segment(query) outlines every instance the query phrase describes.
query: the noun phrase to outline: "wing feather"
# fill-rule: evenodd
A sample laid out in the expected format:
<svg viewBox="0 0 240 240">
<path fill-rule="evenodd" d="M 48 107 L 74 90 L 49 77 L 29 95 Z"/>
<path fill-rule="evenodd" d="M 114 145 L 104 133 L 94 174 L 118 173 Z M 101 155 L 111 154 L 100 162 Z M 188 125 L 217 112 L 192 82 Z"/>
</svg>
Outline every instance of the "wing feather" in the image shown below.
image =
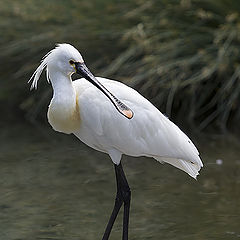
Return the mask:
<svg viewBox="0 0 240 240">
<path fill-rule="evenodd" d="M 103 93 L 84 79 L 74 81 L 74 85 L 78 94 L 80 113 L 82 121 L 82 127 L 80 131 L 75 133 L 80 139 L 88 145 L 100 151 L 108 152 L 112 149 L 115 149 L 126 155 L 137 156 L 146 156 L 153 157 L 157 160 L 166 162 L 186 172 L 195 179 L 199 170 L 203 166 L 197 149 L 189 138 L 181 130 L 146 99 L 133 89 L 119 82 L 102 78 L 97 79 L 111 92 L 125 104 L 132 109 L 134 113 L 134 117 L 129 120 L 117 112 L 115 108 Z"/>
</svg>

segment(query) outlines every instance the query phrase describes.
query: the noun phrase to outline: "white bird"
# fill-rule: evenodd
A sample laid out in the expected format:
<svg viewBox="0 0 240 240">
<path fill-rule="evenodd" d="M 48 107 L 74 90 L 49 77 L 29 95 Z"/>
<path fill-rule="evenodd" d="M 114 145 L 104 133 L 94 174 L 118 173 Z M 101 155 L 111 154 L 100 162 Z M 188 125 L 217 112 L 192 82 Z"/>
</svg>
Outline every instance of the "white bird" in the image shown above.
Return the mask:
<svg viewBox="0 0 240 240">
<path fill-rule="evenodd" d="M 135 90 L 117 81 L 99 77 L 95 78 L 85 65 L 82 57 L 78 50 L 69 44 L 58 44 L 55 49 L 51 50 L 43 59 L 40 65 L 33 74 L 29 81 L 32 81 L 31 88 L 37 88 L 37 84 L 42 71 L 46 68 L 47 76 L 47 80 L 51 82 L 53 89 L 53 97 L 50 103 L 47 116 L 50 124 L 54 130 L 68 134 L 73 134 L 83 142 L 89 146 L 97 150 L 108 154 L 114 163 L 117 183 L 117 193 L 114 207 L 102 240 L 108 240 L 113 224 L 123 203 L 124 205 L 123 228 L 123 240 L 128 240 L 128 234 L 129 212 L 131 193 L 120 161 L 123 154 L 131 156 L 144 156 L 151 157 L 162 163 L 166 162 L 184 171 L 194 178 L 199 174 L 199 170 L 203 165 L 199 155 L 198 151 L 192 142 L 181 130 L 146 99 Z M 80 74 L 83 78 L 73 81 L 70 76 L 74 73 Z"/>
</svg>

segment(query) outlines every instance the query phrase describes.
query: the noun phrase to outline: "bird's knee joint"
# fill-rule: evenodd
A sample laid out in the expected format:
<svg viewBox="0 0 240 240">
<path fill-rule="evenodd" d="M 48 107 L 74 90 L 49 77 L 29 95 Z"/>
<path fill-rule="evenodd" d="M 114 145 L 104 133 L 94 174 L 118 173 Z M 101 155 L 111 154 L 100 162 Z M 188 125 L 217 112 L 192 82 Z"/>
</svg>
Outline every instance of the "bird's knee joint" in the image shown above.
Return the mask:
<svg viewBox="0 0 240 240">
<path fill-rule="evenodd" d="M 118 194 L 117 193 L 115 200 L 115 204 L 119 203 L 123 201 L 121 196 Z"/>
<path fill-rule="evenodd" d="M 131 198 L 131 191 L 132 190 L 128 189 L 126 190 L 122 193 L 124 202 L 130 202 Z"/>
</svg>

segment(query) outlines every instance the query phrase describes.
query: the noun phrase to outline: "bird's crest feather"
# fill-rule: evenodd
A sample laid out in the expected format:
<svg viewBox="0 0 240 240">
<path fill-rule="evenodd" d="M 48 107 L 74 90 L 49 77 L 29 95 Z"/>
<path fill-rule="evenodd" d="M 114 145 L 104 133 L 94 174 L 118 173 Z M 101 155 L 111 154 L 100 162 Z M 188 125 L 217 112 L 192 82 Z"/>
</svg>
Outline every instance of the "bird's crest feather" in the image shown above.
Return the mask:
<svg viewBox="0 0 240 240">
<path fill-rule="evenodd" d="M 32 80 L 32 83 L 30 89 L 37 89 L 37 87 L 38 81 L 44 69 L 46 68 L 47 81 L 50 82 L 49 74 L 47 65 L 52 62 L 59 53 L 64 53 L 68 55 L 73 56 L 81 62 L 82 61 L 83 63 L 83 60 L 80 54 L 73 46 L 69 44 L 64 43 L 62 44 L 56 44 L 56 47 L 52 50 L 47 53 L 42 59 L 41 63 L 38 67 L 34 72 L 28 82 L 29 84 Z"/>
<path fill-rule="evenodd" d="M 50 59 L 49 59 L 51 55 L 54 50 L 54 49 L 49 52 L 42 58 L 41 63 L 38 67 L 34 72 L 28 82 L 29 84 L 32 80 L 32 83 L 30 89 L 30 90 L 34 89 L 38 89 L 37 88 L 38 81 L 44 69 L 46 68 L 46 73 L 47 77 L 47 81 L 50 82 L 48 71 L 46 67 L 47 67 L 48 62 L 49 64 Z"/>
</svg>

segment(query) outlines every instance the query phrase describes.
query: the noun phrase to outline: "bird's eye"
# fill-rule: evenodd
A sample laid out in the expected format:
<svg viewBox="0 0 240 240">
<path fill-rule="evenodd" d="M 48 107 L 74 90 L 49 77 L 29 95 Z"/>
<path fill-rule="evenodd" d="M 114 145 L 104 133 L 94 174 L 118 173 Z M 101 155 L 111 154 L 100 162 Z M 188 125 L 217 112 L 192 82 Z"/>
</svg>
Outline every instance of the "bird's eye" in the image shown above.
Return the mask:
<svg viewBox="0 0 240 240">
<path fill-rule="evenodd" d="M 70 65 L 74 65 L 74 61 L 72 60 L 69 61 Z"/>
</svg>

